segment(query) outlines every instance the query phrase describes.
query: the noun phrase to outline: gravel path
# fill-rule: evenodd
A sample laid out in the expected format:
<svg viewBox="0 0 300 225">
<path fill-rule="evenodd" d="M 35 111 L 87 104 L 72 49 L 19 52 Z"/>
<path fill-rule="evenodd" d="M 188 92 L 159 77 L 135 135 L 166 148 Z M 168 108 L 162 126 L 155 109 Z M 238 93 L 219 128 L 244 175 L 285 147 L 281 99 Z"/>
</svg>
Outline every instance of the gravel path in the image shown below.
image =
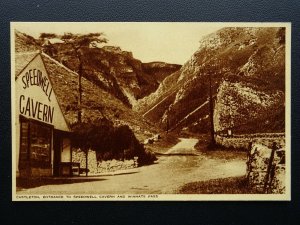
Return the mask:
<svg viewBox="0 0 300 225">
<path fill-rule="evenodd" d="M 246 165 L 244 157 L 240 157 L 240 152 L 235 156 L 231 151 L 231 156 L 229 160 L 216 157 L 211 157 L 206 154 L 201 154 L 194 149 L 194 145 L 197 143 L 197 139 L 180 138 L 181 141 L 166 152 L 168 154 L 158 156 L 158 160 L 156 164 L 141 167 L 131 171 L 131 173 L 123 174 L 112 176 L 99 176 L 85 182 L 54 185 L 46 185 L 34 188 L 20 190 L 16 194 L 149 194 L 153 193 L 158 194 L 172 194 L 177 193 L 178 189 L 185 184 L 192 182 L 220 178 L 240 176 L 244 175 L 246 171 Z M 228 154 L 226 152 L 222 154 Z"/>
</svg>

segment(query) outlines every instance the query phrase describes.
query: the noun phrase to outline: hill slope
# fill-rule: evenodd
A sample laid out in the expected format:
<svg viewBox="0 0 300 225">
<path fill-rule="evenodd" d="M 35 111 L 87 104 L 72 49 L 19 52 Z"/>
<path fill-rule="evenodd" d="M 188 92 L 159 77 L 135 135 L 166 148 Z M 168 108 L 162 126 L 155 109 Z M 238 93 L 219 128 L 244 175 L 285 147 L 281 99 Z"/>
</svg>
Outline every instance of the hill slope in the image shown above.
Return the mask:
<svg viewBox="0 0 300 225">
<path fill-rule="evenodd" d="M 168 127 L 172 129 L 189 129 L 195 132 L 207 132 L 209 128 L 208 114 L 209 110 L 208 98 L 209 88 L 209 75 L 212 81 L 212 91 L 215 103 L 214 119 L 216 131 L 222 131 L 232 127 L 237 132 L 245 132 L 284 131 L 284 101 L 285 79 L 285 28 L 224 28 L 200 40 L 199 50 L 183 66 L 180 70 L 165 78 L 155 92 L 140 100 L 134 109 L 153 121 L 157 122 L 163 127 Z M 256 121 L 260 121 L 265 126 L 258 126 Z M 229 105 L 226 110 L 225 104 Z M 271 121 L 276 118 L 276 122 Z M 269 120 L 266 115 L 270 116 Z"/>
<path fill-rule="evenodd" d="M 170 64 L 163 62 L 143 63 L 139 60 L 134 58 L 131 52 L 123 51 L 119 47 L 111 46 L 105 46 L 101 48 L 87 48 L 83 49 L 83 76 L 102 89 L 110 93 L 120 100 L 126 105 L 130 107 L 135 104 L 137 100 L 146 96 L 155 91 L 162 79 L 168 76 L 174 72 L 180 69 L 181 65 L 174 64 Z M 74 50 L 70 44 L 64 43 L 58 39 L 49 46 L 43 46 L 43 41 L 32 37 L 23 33 L 17 31 L 15 32 L 16 48 L 16 52 L 32 51 L 37 50 L 43 50 L 50 56 L 69 68 L 74 71 L 78 71 L 79 63 Z"/>
<path fill-rule="evenodd" d="M 155 133 L 159 132 L 159 129 L 152 123 L 141 117 L 138 113 L 133 111 L 111 92 L 104 89 L 91 80 L 90 80 L 83 76 L 82 81 L 83 94 L 82 95 L 82 122 L 92 122 L 104 118 L 112 122 L 115 126 L 128 125 L 134 132 L 137 138 L 142 141 L 147 137 L 151 136 Z M 47 68 L 51 80 L 53 84 L 53 88 L 58 99 L 62 111 L 70 125 L 76 123 L 77 119 L 77 114 L 78 108 L 77 104 L 78 94 L 78 74 L 51 57 L 45 53 L 41 53 L 42 58 Z M 16 75 L 38 54 L 38 50 L 41 49 L 36 41 L 29 36 L 16 31 L 15 36 L 15 45 Z"/>
</svg>

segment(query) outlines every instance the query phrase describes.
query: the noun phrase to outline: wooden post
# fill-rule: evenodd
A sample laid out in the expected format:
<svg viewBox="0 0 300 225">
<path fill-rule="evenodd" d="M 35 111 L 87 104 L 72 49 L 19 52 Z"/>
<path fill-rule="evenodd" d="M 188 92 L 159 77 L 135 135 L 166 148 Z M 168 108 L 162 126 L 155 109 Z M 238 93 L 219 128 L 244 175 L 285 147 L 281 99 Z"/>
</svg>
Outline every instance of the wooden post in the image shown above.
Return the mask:
<svg viewBox="0 0 300 225">
<path fill-rule="evenodd" d="M 212 83 L 211 78 L 212 74 L 210 71 L 209 76 L 209 107 L 210 117 L 211 133 L 211 144 L 214 146 L 216 144 L 215 137 L 214 125 L 213 116 L 213 107 L 212 90 Z"/>
<path fill-rule="evenodd" d="M 82 72 L 83 70 L 82 65 L 82 61 L 79 57 L 80 65 L 79 64 L 78 78 L 78 122 L 81 123 L 81 111 L 82 95 L 82 82 L 81 84 L 82 76 Z"/>
<path fill-rule="evenodd" d="M 265 181 L 263 191 L 264 194 L 266 192 L 268 184 L 269 185 L 271 185 L 271 183 L 269 183 L 269 179 L 270 173 L 272 166 L 273 161 L 275 152 L 277 147 L 276 148 L 276 144 L 274 141 L 273 144 L 271 154 L 269 160 L 267 171 L 266 178 L 265 176 Z"/>
<path fill-rule="evenodd" d="M 169 132 L 169 107 L 166 111 L 166 134 L 170 133 Z"/>
<path fill-rule="evenodd" d="M 169 121 L 168 116 L 167 114 L 166 123 L 166 132 L 168 135 L 169 129 Z"/>
<path fill-rule="evenodd" d="M 250 173 L 252 172 L 251 169 L 251 163 L 252 159 L 251 161 L 251 156 L 252 142 L 249 142 L 249 145 L 247 155 L 247 171 L 248 169 L 247 173 L 248 171 L 247 176 L 247 180 L 249 183 Z"/>
<path fill-rule="evenodd" d="M 87 149 L 86 152 L 86 176 L 88 176 L 88 153 L 89 149 Z"/>
</svg>

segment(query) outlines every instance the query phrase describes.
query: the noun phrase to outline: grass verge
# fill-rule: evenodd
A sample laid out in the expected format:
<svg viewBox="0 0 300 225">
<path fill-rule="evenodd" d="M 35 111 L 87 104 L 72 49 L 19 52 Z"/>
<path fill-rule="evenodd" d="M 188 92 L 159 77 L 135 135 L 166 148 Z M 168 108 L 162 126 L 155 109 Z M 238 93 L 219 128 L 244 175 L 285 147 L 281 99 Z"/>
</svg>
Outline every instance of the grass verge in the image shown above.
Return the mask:
<svg viewBox="0 0 300 225">
<path fill-rule="evenodd" d="M 145 148 L 150 151 L 153 152 L 160 153 L 164 153 L 169 150 L 169 149 L 175 145 L 180 141 L 177 136 L 176 134 L 172 133 L 167 133 L 169 134 L 163 133 L 161 133 L 161 139 L 159 139 L 159 141 L 152 143 L 154 144 L 149 144 L 145 145 Z"/>
<path fill-rule="evenodd" d="M 183 186 L 179 189 L 179 194 L 258 194 L 260 193 L 254 190 L 249 187 L 247 182 L 246 177 L 242 176 L 243 177 L 234 177 L 218 179 L 214 179 L 206 181 L 195 182 L 187 184 Z"/>
</svg>

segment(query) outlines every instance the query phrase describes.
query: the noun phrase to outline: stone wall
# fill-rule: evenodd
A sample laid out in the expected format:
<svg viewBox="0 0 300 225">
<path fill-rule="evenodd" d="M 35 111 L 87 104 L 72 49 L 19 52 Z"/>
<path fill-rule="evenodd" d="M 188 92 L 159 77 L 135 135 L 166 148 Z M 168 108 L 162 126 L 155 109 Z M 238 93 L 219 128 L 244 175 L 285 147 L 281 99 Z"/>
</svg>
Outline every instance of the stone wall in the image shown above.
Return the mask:
<svg viewBox="0 0 300 225">
<path fill-rule="evenodd" d="M 269 147 L 271 147 L 274 142 L 279 146 L 285 146 L 285 140 L 284 136 L 276 135 L 273 136 L 275 137 L 269 136 L 264 136 L 244 135 L 235 136 L 229 137 L 217 135 L 215 139 L 216 143 L 228 148 L 232 148 L 231 147 L 236 149 L 240 148 L 247 149 L 249 148 L 249 143 L 259 143 Z"/>
<path fill-rule="evenodd" d="M 88 150 L 88 164 L 89 174 L 98 174 L 114 172 L 121 170 L 125 170 L 134 168 L 138 167 L 137 158 L 130 160 L 123 160 L 125 161 L 118 160 L 112 159 L 114 160 L 101 161 L 97 161 L 96 152 L 92 150 Z M 79 149 L 73 149 L 72 154 L 72 162 L 79 162 L 80 164 L 80 168 L 86 168 L 86 153 L 83 151 Z"/>
<path fill-rule="evenodd" d="M 247 162 L 247 176 L 249 184 L 252 188 L 259 192 L 264 193 L 272 193 L 281 194 L 285 192 L 285 147 L 278 147 L 277 143 L 271 148 L 262 144 L 253 144 L 249 152 Z M 269 164 L 272 152 L 272 148 L 274 149 L 274 156 L 270 167 Z"/>
<path fill-rule="evenodd" d="M 136 160 L 126 160 L 122 161 L 118 160 L 113 159 L 115 160 L 110 160 L 99 162 L 98 163 L 98 167 L 97 173 L 101 174 L 102 173 L 108 173 L 113 172 L 130 169 L 135 168 L 138 166 Z"/>
<path fill-rule="evenodd" d="M 80 168 L 86 168 L 86 152 L 81 150 L 82 149 L 73 149 L 72 152 L 72 162 L 76 162 L 80 163 Z M 89 173 L 96 173 L 97 171 L 97 163 L 96 152 L 92 150 L 88 150 L 88 165 Z"/>
</svg>

